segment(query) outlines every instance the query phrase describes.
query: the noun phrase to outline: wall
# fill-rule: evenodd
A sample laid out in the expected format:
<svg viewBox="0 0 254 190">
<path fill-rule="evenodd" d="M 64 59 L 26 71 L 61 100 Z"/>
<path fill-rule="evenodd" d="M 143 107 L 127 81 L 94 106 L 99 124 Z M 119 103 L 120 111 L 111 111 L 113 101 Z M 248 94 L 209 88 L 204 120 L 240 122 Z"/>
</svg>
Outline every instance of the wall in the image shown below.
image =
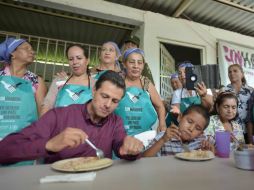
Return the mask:
<svg viewBox="0 0 254 190">
<path fill-rule="evenodd" d="M 242 35 L 237 33 L 216 28 L 181 19 L 167 17 L 163 15 L 150 12 L 146 12 L 144 15 L 144 38 L 143 44 L 144 50 L 146 54 L 146 59 L 149 64 L 155 80 L 155 85 L 158 90 L 160 85 L 159 76 L 160 73 L 159 68 L 159 59 L 160 55 L 159 48 L 160 41 L 162 42 L 185 45 L 186 46 L 195 47 L 203 50 L 204 53 L 202 62 L 205 64 L 213 64 L 217 63 L 216 43 L 219 39 L 240 44 L 243 44 L 254 48 L 254 38 Z"/>
<path fill-rule="evenodd" d="M 53 8 L 60 9 L 70 12 L 71 11 L 76 13 L 99 18 L 125 23 L 133 25 L 138 25 L 142 23 L 143 21 L 143 17 L 144 11 L 139 10 L 132 8 L 109 2 L 101 0 L 43 0 L 39 1 L 29 0 L 22 0 L 25 2 L 29 2 L 29 3 L 41 5 Z"/>
</svg>

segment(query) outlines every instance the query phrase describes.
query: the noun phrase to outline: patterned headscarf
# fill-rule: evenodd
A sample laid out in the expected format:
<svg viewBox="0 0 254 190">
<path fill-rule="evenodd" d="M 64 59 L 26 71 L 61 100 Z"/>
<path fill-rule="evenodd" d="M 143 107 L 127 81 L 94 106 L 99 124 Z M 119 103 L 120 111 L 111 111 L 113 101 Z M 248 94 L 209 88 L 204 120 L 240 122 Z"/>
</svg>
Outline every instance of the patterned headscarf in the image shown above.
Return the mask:
<svg viewBox="0 0 254 190">
<path fill-rule="evenodd" d="M 137 53 L 141 55 L 142 55 L 142 56 L 144 60 L 144 55 L 145 57 L 144 52 L 144 51 L 138 48 L 129 48 L 131 49 L 127 49 L 124 53 L 123 58 L 123 62 L 125 62 L 129 55 L 133 53 Z"/>
<path fill-rule="evenodd" d="M 0 44 L 0 61 L 5 61 L 3 62 L 10 63 L 11 61 L 11 53 L 14 52 L 17 47 L 26 41 L 27 40 L 21 39 L 9 38 L 8 37 L 5 41 Z"/>
</svg>

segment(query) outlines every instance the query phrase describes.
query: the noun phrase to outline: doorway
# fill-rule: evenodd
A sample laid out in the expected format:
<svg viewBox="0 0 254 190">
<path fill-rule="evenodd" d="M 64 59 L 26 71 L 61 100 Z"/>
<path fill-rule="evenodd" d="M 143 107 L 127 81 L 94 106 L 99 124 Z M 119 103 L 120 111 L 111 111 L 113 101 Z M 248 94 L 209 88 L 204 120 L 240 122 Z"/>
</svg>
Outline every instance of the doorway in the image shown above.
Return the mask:
<svg viewBox="0 0 254 190">
<path fill-rule="evenodd" d="M 167 43 L 162 42 L 160 45 L 160 94 L 163 99 L 165 99 L 171 96 L 173 92 L 173 89 L 171 88 L 170 81 L 170 75 L 176 72 L 177 72 L 177 68 L 179 64 L 180 63 L 184 61 L 189 61 L 194 65 L 200 65 L 202 64 L 203 56 L 202 58 L 203 49 L 201 49 L 190 47 L 179 45 Z"/>
</svg>

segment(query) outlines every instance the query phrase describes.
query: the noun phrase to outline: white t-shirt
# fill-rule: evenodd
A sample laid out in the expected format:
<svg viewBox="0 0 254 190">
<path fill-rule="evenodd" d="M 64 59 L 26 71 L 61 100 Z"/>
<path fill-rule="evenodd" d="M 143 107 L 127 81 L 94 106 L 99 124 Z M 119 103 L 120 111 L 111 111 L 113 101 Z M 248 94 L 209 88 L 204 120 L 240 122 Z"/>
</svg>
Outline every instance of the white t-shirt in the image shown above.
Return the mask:
<svg viewBox="0 0 254 190">
<path fill-rule="evenodd" d="M 195 90 L 192 90 L 192 92 L 191 96 L 186 88 L 181 88 L 183 89 L 178 89 L 173 92 L 173 95 L 171 104 L 180 104 L 181 102 L 181 98 L 185 98 L 189 97 L 198 96 L 198 95 Z M 212 95 L 212 93 L 211 89 L 207 89 L 207 93 L 208 95 Z"/>
</svg>

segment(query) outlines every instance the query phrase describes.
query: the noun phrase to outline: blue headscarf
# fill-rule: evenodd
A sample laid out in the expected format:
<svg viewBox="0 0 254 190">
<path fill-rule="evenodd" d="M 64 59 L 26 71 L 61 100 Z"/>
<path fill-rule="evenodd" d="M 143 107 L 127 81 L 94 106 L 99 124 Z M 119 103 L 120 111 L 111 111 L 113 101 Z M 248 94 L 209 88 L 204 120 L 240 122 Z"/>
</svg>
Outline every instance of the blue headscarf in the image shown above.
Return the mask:
<svg viewBox="0 0 254 190">
<path fill-rule="evenodd" d="M 138 48 L 129 48 L 131 49 L 127 49 L 124 53 L 123 58 L 123 62 L 125 62 L 129 55 L 133 53 L 137 53 L 141 55 L 142 55 L 142 56 L 144 60 L 144 51 Z"/>
<path fill-rule="evenodd" d="M 174 73 L 170 75 L 170 80 L 173 79 L 178 78 L 178 73 Z"/>
<path fill-rule="evenodd" d="M 3 62 L 10 63 L 11 61 L 11 53 L 14 52 L 17 47 L 26 41 L 27 40 L 21 39 L 9 38 L 8 37 L 5 41 L 0 44 L 0 61 L 5 61 Z"/>
<path fill-rule="evenodd" d="M 181 63 L 178 67 L 178 70 L 180 68 L 193 67 L 193 64 L 189 61 L 185 61 Z"/>
</svg>

